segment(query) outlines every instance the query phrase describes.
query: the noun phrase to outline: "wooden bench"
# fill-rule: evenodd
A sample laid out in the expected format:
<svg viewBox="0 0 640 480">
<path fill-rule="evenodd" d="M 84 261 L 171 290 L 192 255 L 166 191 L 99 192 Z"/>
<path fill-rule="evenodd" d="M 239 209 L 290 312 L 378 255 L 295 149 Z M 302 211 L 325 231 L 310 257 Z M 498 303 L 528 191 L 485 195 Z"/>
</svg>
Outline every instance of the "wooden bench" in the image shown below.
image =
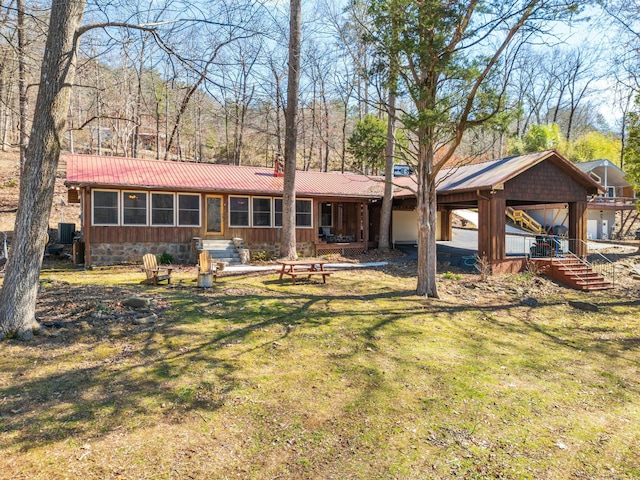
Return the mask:
<svg viewBox="0 0 640 480">
<path fill-rule="evenodd" d="M 147 278 L 139 283 L 144 284 L 151 284 L 156 285 L 160 282 L 166 280 L 168 284 L 170 284 L 171 278 L 172 268 L 164 268 L 168 272 L 165 274 L 160 274 L 160 269 L 158 266 L 156 256 L 152 254 L 145 254 L 143 257 L 143 270 L 145 273 Z"/>
<path fill-rule="evenodd" d="M 284 274 L 289 275 L 292 279 L 293 286 L 296 282 L 296 277 L 301 276 L 307 276 L 308 279 L 310 279 L 312 275 L 321 275 L 324 283 L 326 283 L 326 277 L 331 275 L 333 272 L 321 271 L 301 270 L 294 271 L 288 272 L 284 272 Z"/>
</svg>

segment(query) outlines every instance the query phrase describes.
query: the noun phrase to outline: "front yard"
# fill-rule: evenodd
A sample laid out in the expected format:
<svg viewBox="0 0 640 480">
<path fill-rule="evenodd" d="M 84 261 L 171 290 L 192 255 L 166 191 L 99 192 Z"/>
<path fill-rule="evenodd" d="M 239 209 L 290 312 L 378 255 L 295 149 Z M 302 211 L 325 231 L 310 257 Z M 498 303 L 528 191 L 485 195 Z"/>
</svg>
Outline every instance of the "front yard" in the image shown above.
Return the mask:
<svg viewBox="0 0 640 480">
<path fill-rule="evenodd" d="M 211 290 L 195 288 L 195 269 L 179 269 L 171 286 L 142 286 L 138 269 L 43 270 L 38 316 L 48 331 L 28 344 L 12 340 L 1 343 L 0 410 L 0 479 L 228 479 L 421 479 L 432 478 L 631 479 L 640 477 L 640 289 L 633 283 L 596 295 L 565 289 L 536 276 L 518 275 L 481 280 L 478 275 L 443 272 L 440 278 L 441 300 L 430 300 L 413 295 L 415 281 L 410 268 L 394 265 L 382 268 L 338 271 L 325 283 L 300 281 L 295 287 L 272 271 L 237 275 L 223 273 Z M 148 298 L 149 305 L 137 310 L 121 303 L 133 295 Z"/>
</svg>

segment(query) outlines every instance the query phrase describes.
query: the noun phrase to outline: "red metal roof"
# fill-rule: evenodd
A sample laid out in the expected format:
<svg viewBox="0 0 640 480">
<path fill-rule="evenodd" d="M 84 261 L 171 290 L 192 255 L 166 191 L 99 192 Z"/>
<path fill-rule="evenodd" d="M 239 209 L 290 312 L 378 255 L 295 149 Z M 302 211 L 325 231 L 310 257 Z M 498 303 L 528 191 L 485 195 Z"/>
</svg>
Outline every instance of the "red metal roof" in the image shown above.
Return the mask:
<svg viewBox="0 0 640 480">
<path fill-rule="evenodd" d="M 165 161 L 106 156 L 80 155 L 66 155 L 67 170 L 66 185 L 112 186 L 197 191 L 219 191 L 258 194 L 281 194 L 283 190 L 283 178 L 274 176 L 273 168 L 267 168 L 201 163 Z M 303 171 L 296 171 L 296 191 L 298 196 L 330 196 L 376 198 L 382 196 L 383 186 L 380 179 L 372 179 L 366 176 L 360 175 Z"/>
<path fill-rule="evenodd" d="M 224 192 L 275 195 L 283 193 L 283 178 L 274 176 L 273 168 L 267 168 L 201 163 L 165 161 L 106 156 L 80 155 L 67 155 L 67 185 L 76 185 L 133 187 L 210 192 Z M 504 183 L 544 160 L 552 161 L 592 192 L 604 191 L 601 186 L 571 162 L 556 152 L 552 150 L 441 170 L 437 180 L 437 190 L 440 195 L 454 192 L 501 188 Z M 296 192 L 298 196 L 316 196 L 370 198 L 380 198 L 383 194 L 383 178 L 369 178 L 365 175 L 296 171 Z M 394 178 L 395 196 L 401 197 L 414 195 L 416 184 L 415 176 Z"/>
<path fill-rule="evenodd" d="M 558 167 L 568 172 L 577 182 L 581 184 L 591 193 L 604 192 L 603 188 L 589 176 L 564 157 L 553 150 L 545 151 L 467 165 L 441 170 L 437 177 L 437 194 L 444 194 L 456 192 L 492 189 L 499 189 L 506 182 L 541 162 L 547 160 L 554 162 Z M 395 184 L 403 183 L 415 189 L 415 180 L 405 179 L 394 179 Z M 413 194 L 406 191 L 397 191 L 396 196 L 408 196 Z"/>
</svg>

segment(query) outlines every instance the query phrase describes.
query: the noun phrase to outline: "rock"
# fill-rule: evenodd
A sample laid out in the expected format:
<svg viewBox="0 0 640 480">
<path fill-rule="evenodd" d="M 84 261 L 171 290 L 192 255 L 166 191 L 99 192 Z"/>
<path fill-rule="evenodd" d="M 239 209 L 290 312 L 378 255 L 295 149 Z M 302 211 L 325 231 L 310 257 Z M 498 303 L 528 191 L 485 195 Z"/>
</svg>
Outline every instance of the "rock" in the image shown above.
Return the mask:
<svg viewBox="0 0 640 480">
<path fill-rule="evenodd" d="M 131 322 L 135 325 L 144 325 L 148 324 L 155 323 L 157 322 L 158 318 L 156 314 L 153 314 L 147 317 L 135 318 Z"/>
<path fill-rule="evenodd" d="M 592 303 L 580 301 L 569 301 L 568 303 L 574 308 L 575 308 L 579 310 L 591 312 L 598 312 L 600 308 L 596 305 Z"/>
<path fill-rule="evenodd" d="M 87 321 L 82 321 L 78 323 L 78 328 L 83 331 L 85 331 L 90 330 L 91 326 L 90 325 Z"/>
<path fill-rule="evenodd" d="M 523 299 L 522 299 L 520 303 L 525 306 L 532 307 L 537 307 L 539 304 L 538 300 L 532 297 L 528 297 Z"/>
<path fill-rule="evenodd" d="M 127 306 L 134 308 L 141 308 L 148 307 L 151 303 L 151 299 L 140 297 L 131 297 L 122 301 L 122 305 Z"/>
</svg>

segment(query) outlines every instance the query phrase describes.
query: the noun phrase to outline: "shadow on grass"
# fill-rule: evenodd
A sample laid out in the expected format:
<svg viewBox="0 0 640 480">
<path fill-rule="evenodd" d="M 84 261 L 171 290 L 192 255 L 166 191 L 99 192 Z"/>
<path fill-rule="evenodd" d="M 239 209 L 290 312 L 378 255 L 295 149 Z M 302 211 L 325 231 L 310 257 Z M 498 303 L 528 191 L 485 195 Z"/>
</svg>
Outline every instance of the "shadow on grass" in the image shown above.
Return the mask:
<svg viewBox="0 0 640 480">
<path fill-rule="evenodd" d="M 269 348 L 287 339 L 296 328 L 336 327 L 336 316 L 349 321 L 338 326 L 349 330 L 331 333 L 336 336 L 352 335 L 352 341 L 330 357 L 336 369 L 350 368 L 357 381 L 361 402 L 365 402 L 388 381 L 375 366 L 350 366 L 350 360 L 366 351 L 383 355 L 396 362 L 407 363 L 406 358 L 381 351 L 378 341 L 382 333 L 401 339 L 425 341 L 416 325 L 422 322 L 441 323 L 454 332 L 462 362 L 469 370 L 477 360 L 475 356 L 517 349 L 534 364 L 537 354 L 535 341 L 525 347 L 511 339 L 513 335 L 544 337 L 560 347 L 618 357 L 620 342 L 594 343 L 590 337 L 572 339 L 548 326 L 527 318 L 528 308 L 514 302 L 489 305 L 450 304 L 440 301 L 426 301 L 409 290 L 373 291 L 353 289 L 350 275 L 333 276 L 330 284 L 303 281 L 296 285 L 262 274 L 221 278 L 211 291 L 185 286 L 147 288 L 132 284 L 115 287 L 89 287 L 55 283 L 46 288 L 37 307 L 41 320 L 61 335 L 39 337 L 30 344 L 7 342 L 19 351 L 20 361 L 14 359 L 6 375 L 9 379 L 0 390 L 0 427 L 6 437 L 0 444 L 26 450 L 70 438 L 99 438 L 123 427 L 130 430 L 169 418 L 178 418 L 190 411 L 214 411 L 222 407 L 233 393 L 243 387 L 236 358 Z M 135 294 L 148 296 L 169 304 L 166 309 L 158 309 L 158 323 L 134 325 L 128 311 L 94 317 L 90 315 Z M 503 322 L 496 317 L 501 311 L 513 316 L 515 309 L 520 322 Z M 537 308 L 555 307 L 564 303 L 561 299 L 540 304 Z M 628 348 L 639 343 L 637 337 L 624 339 Z M 482 322 L 467 323 L 469 315 L 480 318 Z"/>
</svg>

